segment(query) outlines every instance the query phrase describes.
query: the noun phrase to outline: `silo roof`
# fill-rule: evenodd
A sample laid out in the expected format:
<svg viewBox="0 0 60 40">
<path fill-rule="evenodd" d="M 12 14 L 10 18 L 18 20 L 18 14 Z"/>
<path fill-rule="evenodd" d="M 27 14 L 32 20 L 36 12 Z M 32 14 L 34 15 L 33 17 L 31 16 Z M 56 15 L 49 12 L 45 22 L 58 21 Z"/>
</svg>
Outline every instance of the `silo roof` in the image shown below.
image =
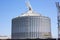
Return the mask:
<svg viewBox="0 0 60 40">
<path fill-rule="evenodd" d="M 19 16 L 40 16 L 42 15 L 38 13 L 31 10 L 29 10 L 29 11 L 22 14 Z"/>
<path fill-rule="evenodd" d="M 26 3 L 26 5 L 28 9 L 28 11 L 20 15 L 21 16 L 40 16 L 42 15 L 34 11 L 33 10 L 28 0 Z"/>
</svg>

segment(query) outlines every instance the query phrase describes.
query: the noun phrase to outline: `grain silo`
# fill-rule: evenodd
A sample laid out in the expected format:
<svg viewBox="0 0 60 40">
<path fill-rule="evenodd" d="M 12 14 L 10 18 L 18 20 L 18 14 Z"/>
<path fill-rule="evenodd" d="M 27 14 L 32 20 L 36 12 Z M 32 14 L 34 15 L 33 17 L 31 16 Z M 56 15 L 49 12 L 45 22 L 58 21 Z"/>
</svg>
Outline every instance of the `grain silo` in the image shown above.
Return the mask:
<svg viewBox="0 0 60 40">
<path fill-rule="evenodd" d="M 17 17 L 12 19 L 12 37 L 11 35 L 12 39 L 25 39 L 29 38 L 30 39 L 43 38 L 43 39 L 47 38 L 51 38 L 51 21 L 49 17 L 43 16 L 40 14 L 32 10 L 31 6 L 28 2 L 27 5 L 29 9 L 28 11 Z"/>
</svg>

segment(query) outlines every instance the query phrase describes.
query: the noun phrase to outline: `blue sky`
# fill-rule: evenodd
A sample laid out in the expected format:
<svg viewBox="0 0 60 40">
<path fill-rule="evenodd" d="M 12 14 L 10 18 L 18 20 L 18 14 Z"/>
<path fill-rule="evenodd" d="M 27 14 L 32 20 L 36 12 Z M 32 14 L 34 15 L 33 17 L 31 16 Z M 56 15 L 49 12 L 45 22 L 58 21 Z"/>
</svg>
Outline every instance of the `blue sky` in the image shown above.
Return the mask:
<svg viewBox="0 0 60 40">
<path fill-rule="evenodd" d="M 11 22 L 12 18 L 15 18 L 16 16 L 20 16 L 20 14 L 26 12 L 28 10 L 25 3 L 26 0 L 0 0 L 0 35 L 7 35 L 7 36 L 11 35 Z M 57 26 L 58 28 L 57 23 L 57 9 L 55 3 L 56 2 L 60 2 L 59 0 L 30 0 L 30 2 L 34 11 L 38 12 L 43 15 L 51 18 L 51 28 L 52 36 L 53 38 L 57 38 Z"/>
</svg>

